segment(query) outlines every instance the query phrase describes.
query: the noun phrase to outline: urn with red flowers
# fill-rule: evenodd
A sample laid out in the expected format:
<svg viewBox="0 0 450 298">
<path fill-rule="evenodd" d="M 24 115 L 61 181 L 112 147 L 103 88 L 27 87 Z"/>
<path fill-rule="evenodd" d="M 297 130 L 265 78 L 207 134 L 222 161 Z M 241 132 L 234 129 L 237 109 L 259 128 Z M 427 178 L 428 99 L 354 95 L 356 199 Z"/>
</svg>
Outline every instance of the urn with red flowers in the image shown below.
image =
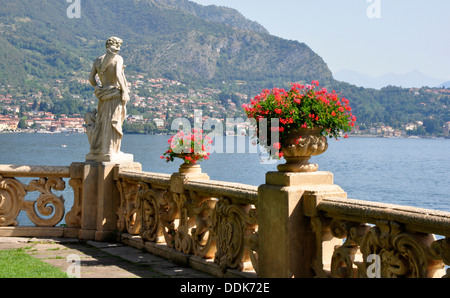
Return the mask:
<svg viewBox="0 0 450 298">
<path fill-rule="evenodd" d="M 328 149 L 327 137 L 331 138 L 348 137 L 346 133 L 351 131 L 355 125 L 356 117 L 352 115 L 351 108 L 347 99 L 337 94 L 334 90 L 330 92 L 325 88 L 319 88 L 319 81 L 312 81 L 312 84 L 302 85 L 298 83 L 291 84 L 291 90 L 276 88 L 270 90 L 266 89 L 252 99 L 251 103 L 242 105 L 249 118 L 256 120 L 256 130 L 259 144 L 263 146 L 270 154 L 272 158 L 284 158 L 287 163 L 278 165 L 278 170 L 284 172 L 314 172 L 318 170 L 318 165 L 309 163 L 309 159 L 313 156 L 324 153 Z"/>
</svg>

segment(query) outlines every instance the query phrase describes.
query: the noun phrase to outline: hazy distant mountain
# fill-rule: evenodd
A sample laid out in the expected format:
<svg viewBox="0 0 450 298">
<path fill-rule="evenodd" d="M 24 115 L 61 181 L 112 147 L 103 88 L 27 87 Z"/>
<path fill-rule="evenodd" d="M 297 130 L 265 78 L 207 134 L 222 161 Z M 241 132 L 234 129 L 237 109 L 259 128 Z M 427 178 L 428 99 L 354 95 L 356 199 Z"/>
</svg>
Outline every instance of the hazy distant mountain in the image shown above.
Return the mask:
<svg viewBox="0 0 450 298">
<path fill-rule="evenodd" d="M 441 79 L 428 76 L 416 70 L 403 74 L 399 74 L 389 73 L 379 77 L 373 77 L 350 70 L 345 69 L 337 72 L 334 74 L 334 78 L 339 81 L 347 82 L 361 87 L 379 89 L 391 85 L 406 88 L 416 87 L 418 88 L 426 86 L 433 87 L 441 86 L 445 79 Z"/>
<path fill-rule="evenodd" d="M 443 83 L 438 85 L 438 87 L 450 88 L 450 81 L 445 82 Z"/>
</svg>

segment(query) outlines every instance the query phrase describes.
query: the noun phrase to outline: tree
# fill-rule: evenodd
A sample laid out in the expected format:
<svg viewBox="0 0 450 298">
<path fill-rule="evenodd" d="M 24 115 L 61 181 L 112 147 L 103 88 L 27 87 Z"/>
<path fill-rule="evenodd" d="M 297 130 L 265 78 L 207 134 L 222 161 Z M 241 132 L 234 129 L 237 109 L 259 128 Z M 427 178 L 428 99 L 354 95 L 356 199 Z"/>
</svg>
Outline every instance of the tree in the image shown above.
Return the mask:
<svg viewBox="0 0 450 298">
<path fill-rule="evenodd" d="M 47 111 L 49 107 L 50 106 L 46 103 L 48 102 L 42 101 L 39 104 L 39 111 Z"/>
<path fill-rule="evenodd" d="M 27 127 L 27 126 L 26 122 L 24 118 L 20 119 L 20 120 L 18 124 L 18 128 L 21 129 L 26 129 Z"/>
<path fill-rule="evenodd" d="M 39 105 L 37 101 L 37 99 L 35 99 L 32 106 L 32 110 L 35 111 L 37 110 Z"/>
<path fill-rule="evenodd" d="M 443 124 L 437 119 L 433 119 L 427 118 L 429 119 L 425 119 L 423 125 L 424 126 L 427 133 L 430 134 L 435 134 L 442 133 L 443 131 Z"/>
</svg>

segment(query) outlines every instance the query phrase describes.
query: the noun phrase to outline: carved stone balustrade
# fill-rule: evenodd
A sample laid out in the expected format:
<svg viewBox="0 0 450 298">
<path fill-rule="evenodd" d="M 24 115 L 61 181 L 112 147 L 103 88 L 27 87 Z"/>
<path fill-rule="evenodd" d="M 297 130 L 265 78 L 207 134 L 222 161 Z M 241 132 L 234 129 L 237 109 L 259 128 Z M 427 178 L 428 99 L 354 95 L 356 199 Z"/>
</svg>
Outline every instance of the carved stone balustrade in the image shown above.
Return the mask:
<svg viewBox="0 0 450 298">
<path fill-rule="evenodd" d="M 0 236 L 16 236 L 31 237 L 35 236 L 52 237 L 72 237 L 84 240 L 95 240 L 99 241 L 112 240 L 116 234 L 117 218 L 116 214 L 120 199 L 113 174 L 122 168 L 141 170 L 140 164 L 131 162 L 122 164 L 89 161 L 87 162 L 76 162 L 68 166 L 30 166 L 0 165 Z M 52 191 L 64 191 L 66 187 L 65 179 L 69 179 L 68 184 L 73 188 L 73 198 L 69 201 L 74 203 L 66 214 L 64 197 L 55 195 Z M 29 219 L 35 226 L 20 225 L 17 219 L 20 211 L 25 211 Z M 36 192 L 40 195 L 35 199 L 31 192 Z M 56 227 L 64 218 L 66 224 Z M 19 180 L 31 180 L 29 179 L 38 178 L 25 183 Z"/>
<path fill-rule="evenodd" d="M 247 271 L 258 271 L 257 240 L 257 220 L 256 215 L 257 187 L 240 184 L 215 181 L 211 181 L 206 174 L 181 174 L 177 173 L 170 175 L 121 171 L 119 174 L 118 185 L 122 196 L 121 205 L 118 212 L 119 219 L 118 224 L 119 231 L 135 235 L 139 235 L 144 242 L 162 243 L 175 251 L 188 255 L 196 256 L 197 266 L 205 267 L 207 263 L 213 262 L 220 275 L 224 275 L 228 270 Z M 210 270 L 214 270 L 214 266 L 210 266 Z"/>
<path fill-rule="evenodd" d="M 316 237 L 316 250 L 313 268 L 316 277 L 345 277 L 349 278 L 374 277 L 388 278 L 395 277 L 417 278 L 450 277 L 445 273 L 444 265 L 450 265 L 449 260 L 450 213 L 398 205 L 378 203 L 332 197 L 320 197 L 313 193 L 306 193 L 304 197 L 304 203 L 305 215 L 309 217 Z M 437 240 L 435 235 L 442 239 Z"/>
<path fill-rule="evenodd" d="M 400 277 L 413 278 L 450 277 L 450 271 L 446 270 L 450 264 L 450 213 L 411 207 L 349 199 L 344 191 L 333 182 L 333 174 L 329 172 L 302 173 L 270 172 L 266 173 L 266 183 L 258 187 L 212 180 L 197 167 L 194 171 L 169 174 L 143 172 L 139 163 L 83 162 L 64 167 L 0 165 L 0 236 L 18 236 L 73 237 L 85 240 L 109 241 L 115 240 L 164 257 L 178 263 L 222 277 L 302 277 L 343 278 Z M 65 190 L 67 178 L 74 194 L 72 209 L 65 214 L 64 199 L 53 192 Z M 21 227 L 17 218 L 22 210 L 37 227 Z M 65 216 L 65 227 L 56 227 Z"/>
<path fill-rule="evenodd" d="M 72 175 L 75 169 L 71 167 L 55 166 L 28 166 L 0 165 L 0 227 L 16 226 L 20 225 L 17 219 L 20 211 L 25 211 L 30 221 L 37 227 L 53 227 L 60 223 L 66 215 L 66 225 L 70 227 L 76 226 L 77 218 L 77 206 L 79 202 L 80 185 L 79 180 Z M 62 178 L 70 178 L 69 185 L 73 188 L 74 196 L 74 205 L 71 211 L 66 214 L 65 209 L 63 196 L 57 196 L 52 191 L 63 191 L 66 187 L 65 182 Z M 31 192 L 36 192 L 40 195 L 34 200 L 27 200 L 27 195 Z M 18 178 L 37 178 L 27 183 L 23 183 Z"/>
</svg>

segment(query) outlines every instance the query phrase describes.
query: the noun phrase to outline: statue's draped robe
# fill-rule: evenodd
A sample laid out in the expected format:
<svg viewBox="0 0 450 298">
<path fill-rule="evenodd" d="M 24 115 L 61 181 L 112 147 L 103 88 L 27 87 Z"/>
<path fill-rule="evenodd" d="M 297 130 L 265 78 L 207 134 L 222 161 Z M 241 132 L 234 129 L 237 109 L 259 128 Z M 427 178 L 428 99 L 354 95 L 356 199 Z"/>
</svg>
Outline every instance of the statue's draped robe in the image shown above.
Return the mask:
<svg viewBox="0 0 450 298">
<path fill-rule="evenodd" d="M 120 151 L 120 146 L 123 135 L 122 124 L 126 115 L 126 107 L 122 103 L 122 91 L 114 87 L 109 88 L 98 88 L 95 93 L 99 101 L 98 106 L 97 115 L 92 133 L 93 135 L 90 154 L 118 154 Z"/>
</svg>

